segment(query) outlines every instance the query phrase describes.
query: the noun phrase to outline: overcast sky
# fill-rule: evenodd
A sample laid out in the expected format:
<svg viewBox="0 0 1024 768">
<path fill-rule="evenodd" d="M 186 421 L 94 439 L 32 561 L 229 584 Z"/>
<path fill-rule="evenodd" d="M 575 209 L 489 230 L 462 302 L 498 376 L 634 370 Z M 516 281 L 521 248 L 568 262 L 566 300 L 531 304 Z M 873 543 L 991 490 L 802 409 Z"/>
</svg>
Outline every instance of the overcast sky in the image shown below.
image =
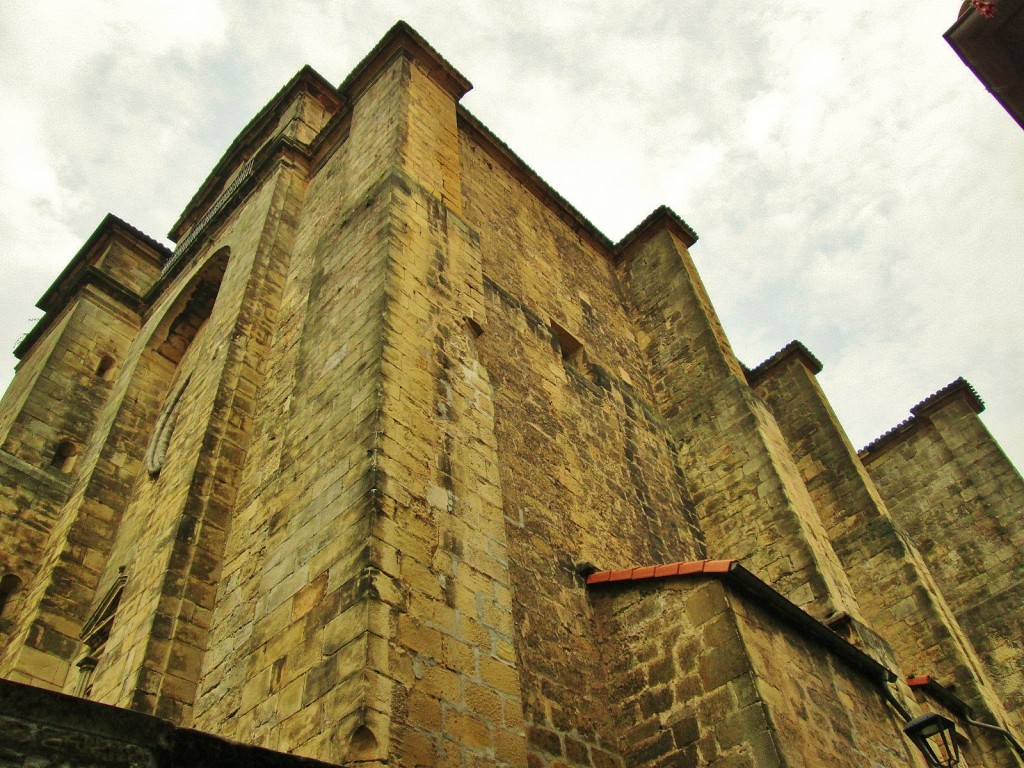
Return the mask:
<svg viewBox="0 0 1024 768">
<path fill-rule="evenodd" d="M 304 63 L 337 85 L 397 19 L 404 18 L 475 85 L 462 102 L 611 239 L 618 240 L 660 203 L 670 205 L 700 233 L 693 254 L 738 356 L 751 367 L 797 338 L 825 364 L 819 379 L 858 449 L 902 420 L 914 404 L 962 374 L 989 406 L 982 418 L 1020 468 L 1024 463 L 1022 303 L 1024 299 L 1024 134 L 941 39 L 958 12 L 960 0 L 842 1 L 817 0 L 476 2 L 178 0 L 174 2 L 5 0 L 0 7 L 0 388 L 5 388 L 16 360 L 7 353 L 41 314 L 34 303 L 108 211 L 160 240 L 240 129 Z"/>
</svg>

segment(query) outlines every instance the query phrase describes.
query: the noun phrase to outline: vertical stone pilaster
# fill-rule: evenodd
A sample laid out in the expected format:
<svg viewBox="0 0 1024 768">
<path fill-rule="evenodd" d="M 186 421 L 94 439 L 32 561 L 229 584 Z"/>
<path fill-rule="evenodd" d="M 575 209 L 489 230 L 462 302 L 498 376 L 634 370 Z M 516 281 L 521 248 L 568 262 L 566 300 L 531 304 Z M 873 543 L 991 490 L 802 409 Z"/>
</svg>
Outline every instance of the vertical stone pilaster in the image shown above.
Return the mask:
<svg viewBox="0 0 1024 768">
<path fill-rule="evenodd" d="M 374 519 L 371 525 L 370 566 L 385 613 L 369 639 L 370 707 L 389 717 L 390 729 L 379 753 L 402 764 L 525 765 L 525 744 L 513 639 L 511 595 L 490 382 L 476 351 L 476 336 L 487 331 L 478 236 L 458 217 L 461 205 L 455 98 L 415 60 L 408 63 L 403 148 L 390 191 L 391 217 L 382 360 L 380 426 L 375 458 Z"/>
<path fill-rule="evenodd" d="M 749 388 L 685 247 L 696 240 L 689 228 L 665 208 L 650 217 L 621 244 L 623 281 L 637 309 L 641 341 L 652 363 L 656 393 L 679 447 L 679 457 L 708 542 L 708 557 L 737 558 L 796 603 L 821 619 L 837 611 L 858 614 L 852 589 L 831 546 L 777 424 L 765 406 Z"/>
<path fill-rule="evenodd" d="M 913 674 L 930 674 L 957 687 L 958 694 L 987 722 L 1006 722 L 1006 713 L 975 650 L 945 600 L 921 556 L 903 529 L 893 521 L 883 500 L 840 425 L 815 377 L 822 367 L 799 342 L 794 342 L 750 374 L 751 384 L 768 405 L 780 426 L 831 540 L 857 594 L 866 622 L 887 641 L 897 662 L 893 666 Z M 973 746 L 985 753 L 986 765 L 1018 765 L 1008 744 L 1000 735 L 979 731 Z"/>
<path fill-rule="evenodd" d="M 0 620 L 0 650 L 15 633 L 25 638 L 21 613 L 35 611 L 38 575 L 44 570 L 48 541 L 60 522 L 61 510 L 69 497 L 75 478 L 83 472 L 84 452 L 113 388 L 113 381 L 141 324 L 141 294 L 158 277 L 164 249 L 109 214 L 37 305 L 46 313 L 16 350 L 21 359 L 14 379 L 0 404 L 0 577 L 13 573 L 23 583 L 14 603 Z M 61 664 L 53 665 L 40 657 L 36 672 L 20 671 L 42 686 L 59 686 Z M 68 645 L 52 628 L 37 631 L 36 642 L 46 633 L 45 644 L 52 650 Z"/>
<path fill-rule="evenodd" d="M 1024 628 L 1024 530 L 1018 499 L 1024 491 L 1024 481 L 977 417 L 984 405 L 967 383 L 960 379 L 913 408 L 910 421 L 865 449 L 860 455 L 894 519 L 906 531 L 922 555 L 952 611 L 977 650 L 994 687 L 1005 703 L 1009 723 L 1020 732 L 1024 707 L 1024 650 L 1020 641 Z"/>
<path fill-rule="evenodd" d="M 267 418 L 257 412 L 256 449 L 268 464 L 247 467 L 227 554 L 211 643 L 197 702 L 196 725 L 228 736 L 326 760 L 364 764 L 524 765 L 525 761 L 502 507 L 488 375 L 474 353 L 476 335 L 486 327 L 478 237 L 462 220 L 456 101 L 468 85 L 404 25 L 398 25 L 340 88 L 351 112 L 348 130 L 311 177 L 299 220 L 280 324 L 273 333 L 269 366 L 285 376 L 266 389 Z"/>
</svg>

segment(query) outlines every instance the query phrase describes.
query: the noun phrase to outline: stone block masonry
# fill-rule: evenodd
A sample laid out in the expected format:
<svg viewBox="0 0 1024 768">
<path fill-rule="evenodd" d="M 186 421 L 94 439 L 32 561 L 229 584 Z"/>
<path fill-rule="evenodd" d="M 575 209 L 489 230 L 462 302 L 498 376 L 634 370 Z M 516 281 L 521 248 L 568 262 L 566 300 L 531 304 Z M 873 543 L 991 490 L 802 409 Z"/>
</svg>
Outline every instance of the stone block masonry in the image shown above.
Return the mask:
<svg viewBox="0 0 1024 768">
<path fill-rule="evenodd" d="M 975 420 L 946 395 L 883 452 L 854 453 L 816 381 L 813 355 L 793 346 L 751 372 L 735 356 L 690 255 L 698 237 L 678 215 L 661 207 L 614 245 L 458 102 L 471 84 L 408 26 L 399 22 L 337 88 L 307 67 L 295 75 L 235 140 L 172 228 L 173 253 L 111 216 L 41 301 L 47 316 L 18 349 L 23 361 L 0 411 L 0 675 L 36 687 L 0 687 L 1 755 L 72 765 L 104 750 L 111 764 L 221 763 L 486 768 L 634 768 L 638 766 L 897 766 L 921 764 L 900 725 L 934 703 L 904 678 L 946 681 L 970 710 L 935 703 L 956 720 L 970 766 L 1021 766 L 1006 737 L 972 727 L 968 714 L 1019 735 L 1019 513 L 1024 487 Z M 943 443 L 911 446 L 926 417 Z M 70 730 L 39 714 L 46 705 L 69 713 Z M 925 509 L 942 509 L 942 524 L 925 524 Z M 967 521 L 943 541 L 937 533 L 955 520 Z"/>
</svg>

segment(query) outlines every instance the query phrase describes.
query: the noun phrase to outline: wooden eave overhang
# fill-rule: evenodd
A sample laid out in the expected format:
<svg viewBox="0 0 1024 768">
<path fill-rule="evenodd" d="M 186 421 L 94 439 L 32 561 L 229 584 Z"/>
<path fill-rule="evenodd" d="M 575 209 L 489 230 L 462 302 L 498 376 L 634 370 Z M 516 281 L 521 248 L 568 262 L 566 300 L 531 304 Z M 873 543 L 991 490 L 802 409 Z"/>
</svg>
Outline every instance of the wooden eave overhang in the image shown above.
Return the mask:
<svg viewBox="0 0 1024 768">
<path fill-rule="evenodd" d="M 963 4 L 957 21 L 942 35 L 960 58 L 1019 125 L 1024 129 L 1024 0 L 996 0 L 992 18 L 986 18 L 968 1 Z"/>
</svg>

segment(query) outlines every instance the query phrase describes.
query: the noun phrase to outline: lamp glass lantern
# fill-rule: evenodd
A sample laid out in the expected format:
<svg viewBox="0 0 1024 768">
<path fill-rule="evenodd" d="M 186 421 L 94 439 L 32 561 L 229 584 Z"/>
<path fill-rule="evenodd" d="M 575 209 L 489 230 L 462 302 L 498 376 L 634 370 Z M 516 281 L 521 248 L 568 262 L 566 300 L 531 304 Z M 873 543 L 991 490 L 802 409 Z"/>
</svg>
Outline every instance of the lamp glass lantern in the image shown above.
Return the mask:
<svg viewBox="0 0 1024 768">
<path fill-rule="evenodd" d="M 959 764 L 959 748 L 955 725 L 950 719 L 936 713 L 930 712 L 913 719 L 904 726 L 904 732 L 924 755 L 929 765 L 938 768 L 948 768 Z"/>
</svg>

